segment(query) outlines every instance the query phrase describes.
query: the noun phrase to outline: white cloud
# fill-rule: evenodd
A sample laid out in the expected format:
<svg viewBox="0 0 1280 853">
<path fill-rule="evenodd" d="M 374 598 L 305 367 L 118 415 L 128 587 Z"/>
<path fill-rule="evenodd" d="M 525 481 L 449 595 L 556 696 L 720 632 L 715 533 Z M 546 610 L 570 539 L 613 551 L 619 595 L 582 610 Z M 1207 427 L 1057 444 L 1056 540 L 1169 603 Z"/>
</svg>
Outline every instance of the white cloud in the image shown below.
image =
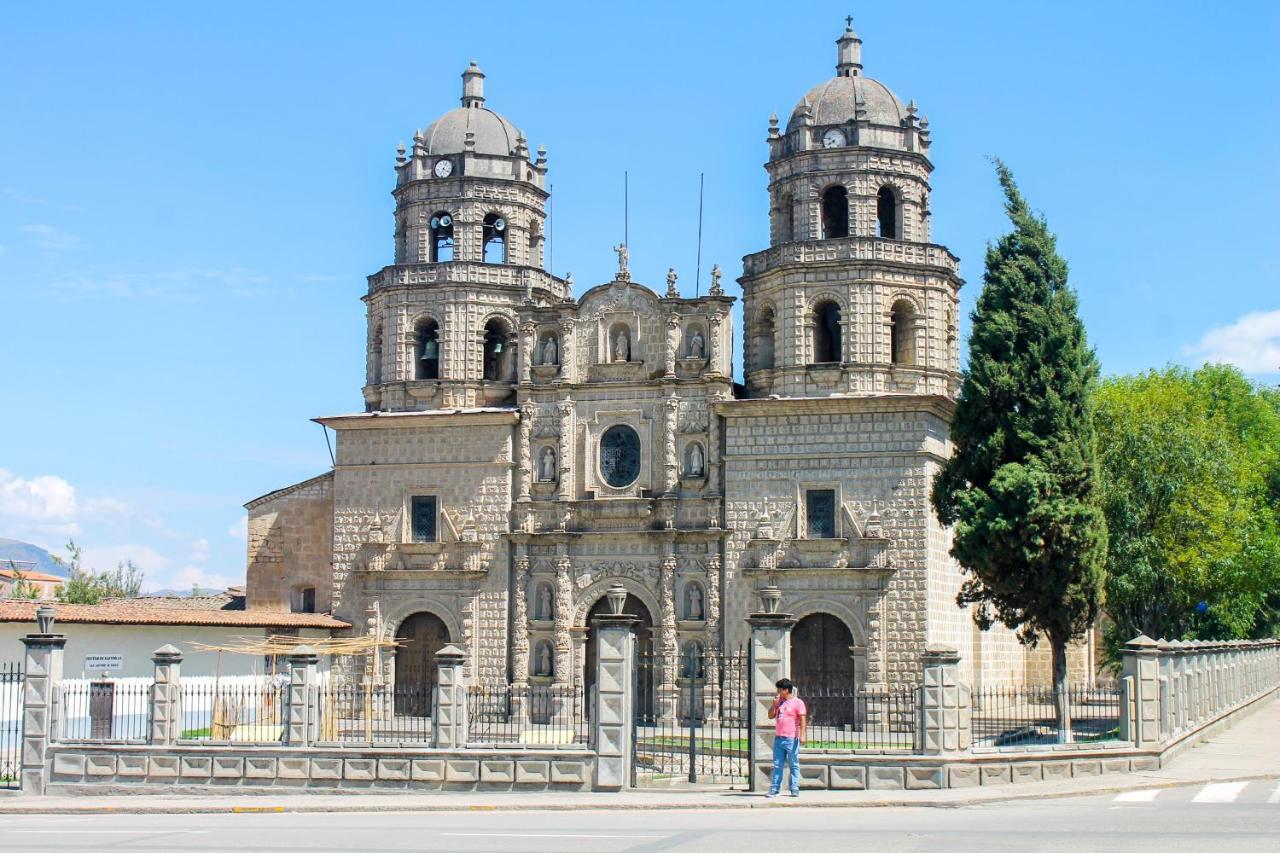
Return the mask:
<svg viewBox="0 0 1280 853">
<path fill-rule="evenodd" d="M 232 538 L 244 541 L 247 541 L 247 515 L 241 518 L 227 530 L 227 535 Z"/>
<path fill-rule="evenodd" d="M 166 588 L 181 591 L 185 591 L 197 586 L 202 589 L 212 589 L 220 591 L 231 586 L 243 585 L 245 578 L 209 571 L 196 565 L 187 565 L 163 577 L 154 579 L 148 578 L 145 584 L 146 589 L 152 591 Z"/>
<path fill-rule="evenodd" d="M 122 544 L 99 546 L 95 545 L 84 547 L 82 555 L 82 567 L 97 572 L 114 570 L 119 564 L 131 560 L 146 576 L 159 575 L 172 563 L 171 559 L 160 553 L 150 546 L 137 544 Z"/>
<path fill-rule="evenodd" d="M 80 245 L 80 238 L 54 226 L 46 224 L 33 224 L 19 227 L 19 231 L 27 236 L 27 241 L 40 251 L 49 254 L 60 254 L 78 249 Z"/>
<path fill-rule="evenodd" d="M 255 295 L 258 287 L 268 281 L 267 277 L 252 270 L 237 267 L 228 269 L 186 268 L 135 273 L 84 273 L 52 282 L 44 290 L 50 295 L 66 301 L 82 301 L 94 299 L 138 299 L 184 303 L 195 303 L 228 293 L 242 298 Z"/>
<path fill-rule="evenodd" d="M 0 515 L 11 519 L 41 523 L 68 523 L 73 521 L 76 511 L 76 497 L 74 487 L 64 479 L 50 475 L 43 475 L 28 479 L 18 477 L 6 469 L 0 468 Z"/>
<path fill-rule="evenodd" d="M 187 558 L 193 563 L 198 563 L 202 564 L 209 561 L 211 554 L 211 549 L 210 542 L 205 538 L 201 538 L 194 541 L 191 545 L 191 552 Z"/>
<path fill-rule="evenodd" d="M 1183 354 L 1209 362 L 1223 362 L 1235 365 L 1245 372 L 1256 374 L 1280 373 L 1280 310 L 1252 312 L 1244 315 L 1230 325 L 1209 329 L 1197 344 L 1184 347 Z"/>
</svg>

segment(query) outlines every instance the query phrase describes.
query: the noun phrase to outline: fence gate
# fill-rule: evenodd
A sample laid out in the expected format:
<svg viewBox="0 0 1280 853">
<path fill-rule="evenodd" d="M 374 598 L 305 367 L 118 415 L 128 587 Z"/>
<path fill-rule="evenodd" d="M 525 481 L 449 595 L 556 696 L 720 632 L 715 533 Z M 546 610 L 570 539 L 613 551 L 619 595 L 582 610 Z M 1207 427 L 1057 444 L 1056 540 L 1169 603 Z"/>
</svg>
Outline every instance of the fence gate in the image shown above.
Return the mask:
<svg viewBox="0 0 1280 853">
<path fill-rule="evenodd" d="M 23 673 L 19 663 L 0 664 L 0 788 L 20 788 L 21 746 L 23 727 Z"/>
<path fill-rule="evenodd" d="M 727 653 L 706 650 L 692 641 L 681 655 L 664 656 L 644 649 L 636 657 L 634 690 L 635 706 L 632 757 L 632 785 L 643 787 L 666 786 L 708 786 L 746 788 L 750 777 L 751 719 L 749 650 L 743 649 Z"/>
</svg>

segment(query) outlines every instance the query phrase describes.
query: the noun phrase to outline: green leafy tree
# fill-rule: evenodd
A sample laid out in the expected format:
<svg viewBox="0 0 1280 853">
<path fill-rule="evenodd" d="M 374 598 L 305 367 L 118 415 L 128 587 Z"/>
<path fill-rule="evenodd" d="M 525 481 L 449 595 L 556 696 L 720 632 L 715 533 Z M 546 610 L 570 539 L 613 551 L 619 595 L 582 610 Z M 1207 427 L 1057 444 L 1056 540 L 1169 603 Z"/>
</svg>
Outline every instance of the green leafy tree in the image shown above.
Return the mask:
<svg viewBox="0 0 1280 853">
<path fill-rule="evenodd" d="M 1066 692 L 1068 642 L 1083 636 L 1095 620 L 1103 599 L 1107 532 L 1099 500 L 1092 398 L 1099 368 L 1077 313 L 1076 293 L 1068 286 L 1068 268 L 1043 217 L 1032 213 L 1005 164 L 995 161 L 1013 230 L 987 249 L 983 289 L 973 316 L 968 362 L 951 429 L 956 451 L 937 474 L 932 499 L 940 520 L 955 527 L 952 552 L 968 575 L 956 600 L 959 606 L 974 605 L 974 620 L 985 630 L 997 621 L 1018 632 L 1019 641 L 1033 647 L 1042 638 L 1051 646 L 1053 678 L 1060 731 L 1069 738 L 1070 710 Z"/>
<path fill-rule="evenodd" d="M 1194 372 L 1178 367 L 1107 380 L 1098 393 L 1097 418 L 1106 514 L 1110 531 L 1106 646 L 1114 658 L 1120 644 L 1137 634 L 1174 639 L 1225 639 L 1258 636 L 1275 631 L 1280 585 L 1280 401 L 1274 391 L 1253 387 L 1235 367 L 1208 365 Z"/>
<path fill-rule="evenodd" d="M 72 540 L 67 543 L 68 558 L 64 560 L 55 556 L 55 560 L 68 569 L 69 578 L 57 591 L 57 599 L 63 603 L 80 604 L 97 604 L 108 598 L 134 598 L 139 596 L 143 580 L 143 574 L 131 560 L 119 562 L 115 570 L 98 572 L 82 567 L 82 549 Z"/>
<path fill-rule="evenodd" d="M 41 596 L 38 588 L 28 580 L 18 568 L 16 563 L 11 560 L 7 563 L 14 576 L 14 583 L 9 595 L 10 599 L 25 600 L 39 600 Z"/>
</svg>

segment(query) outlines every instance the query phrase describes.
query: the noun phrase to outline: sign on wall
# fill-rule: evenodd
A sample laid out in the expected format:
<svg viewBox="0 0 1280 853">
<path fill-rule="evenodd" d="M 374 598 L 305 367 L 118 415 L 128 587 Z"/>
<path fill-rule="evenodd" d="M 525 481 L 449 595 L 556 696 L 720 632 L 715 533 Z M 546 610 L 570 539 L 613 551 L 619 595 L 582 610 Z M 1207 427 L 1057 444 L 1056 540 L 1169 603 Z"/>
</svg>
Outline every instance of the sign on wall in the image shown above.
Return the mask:
<svg viewBox="0 0 1280 853">
<path fill-rule="evenodd" d="M 124 666 L 124 656 L 120 654 L 91 654 L 85 656 L 84 671 L 99 671 L 104 672 L 114 670 L 122 670 Z"/>
</svg>

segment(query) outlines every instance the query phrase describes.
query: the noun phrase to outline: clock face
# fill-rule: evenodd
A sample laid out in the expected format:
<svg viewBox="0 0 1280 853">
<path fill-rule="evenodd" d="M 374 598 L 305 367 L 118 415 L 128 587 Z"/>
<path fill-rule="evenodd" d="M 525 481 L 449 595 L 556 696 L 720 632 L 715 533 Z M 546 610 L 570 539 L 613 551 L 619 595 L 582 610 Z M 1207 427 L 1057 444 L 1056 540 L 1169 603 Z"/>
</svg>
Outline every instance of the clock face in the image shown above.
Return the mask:
<svg viewBox="0 0 1280 853">
<path fill-rule="evenodd" d="M 434 171 L 435 175 L 440 178 L 448 177 L 452 171 L 452 163 L 447 160 L 440 160 L 435 164 Z"/>
<path fill-rule="evenodd" d="M 823 135 L 822 140 L 823 147 L 828 148 L 839 147 L 845 145 L 845 138 L 843 133 L 839 130 L 834 128 L 829 130 Z"/>
</svg>

